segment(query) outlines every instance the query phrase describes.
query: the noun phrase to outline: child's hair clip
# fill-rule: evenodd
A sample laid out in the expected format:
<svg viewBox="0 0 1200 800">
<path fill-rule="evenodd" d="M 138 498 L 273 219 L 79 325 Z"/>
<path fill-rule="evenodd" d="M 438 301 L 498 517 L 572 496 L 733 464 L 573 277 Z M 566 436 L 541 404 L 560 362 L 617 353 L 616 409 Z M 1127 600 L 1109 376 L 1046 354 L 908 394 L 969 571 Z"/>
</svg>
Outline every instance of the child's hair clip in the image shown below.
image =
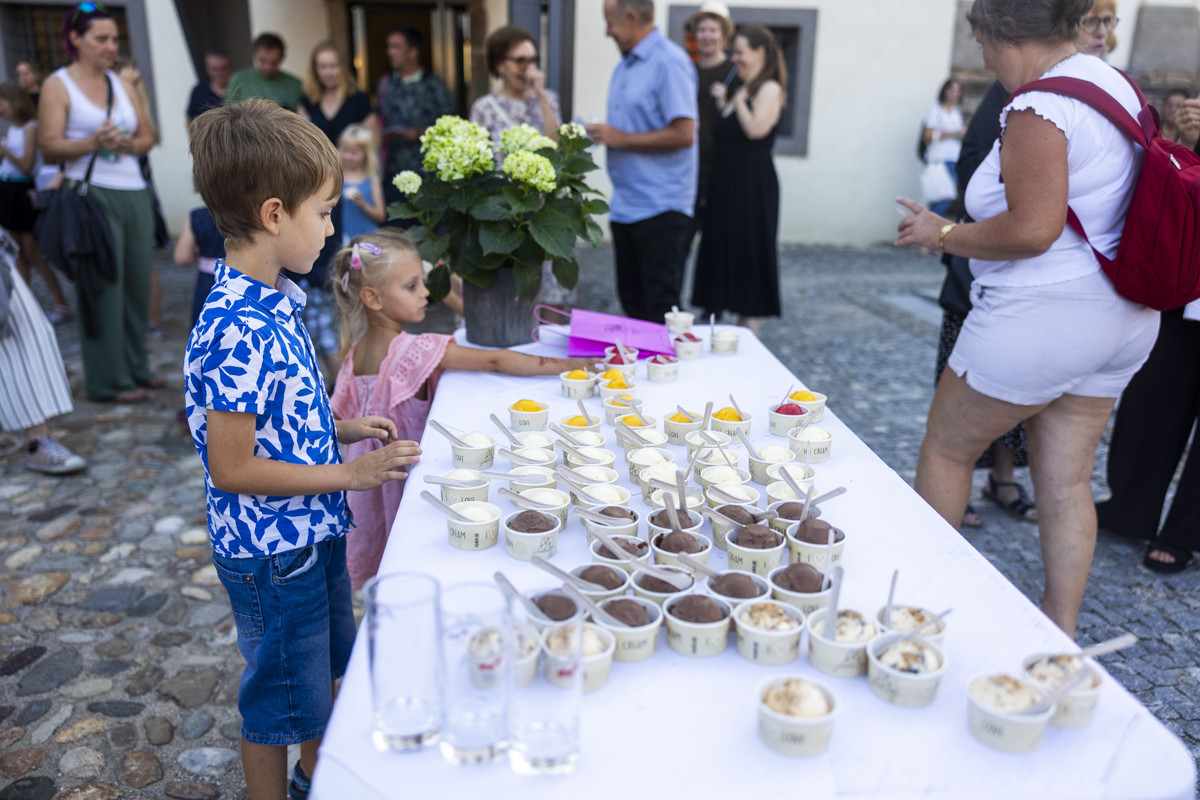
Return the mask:
<svg viewBox="0 0 1200 800">
<path fill-rule="evenodd" d="M 365 242 L 360 242 L 357 246 L 363 250 L 374 256 L 378 256 L 382 254 L 382 247 L 376 244 Z"/>
<path fill-rule="evenodd" d="M 349 271 L 343 273 L 340 283 L 341 289 L 345 295 L 349 293 Z"/>
</svg>

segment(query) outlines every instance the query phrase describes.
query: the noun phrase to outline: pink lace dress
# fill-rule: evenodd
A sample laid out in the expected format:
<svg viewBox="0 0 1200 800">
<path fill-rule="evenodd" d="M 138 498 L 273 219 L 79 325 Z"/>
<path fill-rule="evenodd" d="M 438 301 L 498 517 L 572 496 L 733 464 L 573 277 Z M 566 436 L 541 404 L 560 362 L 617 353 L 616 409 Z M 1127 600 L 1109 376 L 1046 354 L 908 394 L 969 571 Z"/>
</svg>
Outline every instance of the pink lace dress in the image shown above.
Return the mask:
<svg viewBox="0 0 1200 800">
<path fill-rule="evenodd" d="M 340 368 L 330 406 L 339 420 L 371 415 L 387 417 L 396 424 L 399 439 L 419 442 L 422 437 L 436 385 L 442 371 L 438 368 L 451 337 L 446 335 L 401 333 L 393 339 L 377 375 L 354 375 L 354 348 L 349 351 Z M 352 585 L 356 589 L 376 574 L 407 481 L 390 481 L 372 490 L 348 493 L 349 505 L 354 518 L 347 538 L 347 559 Z M 350 461 L 381 446 L 380 440 L 369 439 L 346 446 L 345 460 Z M 416 397 L 427 383 L 424 399 Z"/>
</svg>

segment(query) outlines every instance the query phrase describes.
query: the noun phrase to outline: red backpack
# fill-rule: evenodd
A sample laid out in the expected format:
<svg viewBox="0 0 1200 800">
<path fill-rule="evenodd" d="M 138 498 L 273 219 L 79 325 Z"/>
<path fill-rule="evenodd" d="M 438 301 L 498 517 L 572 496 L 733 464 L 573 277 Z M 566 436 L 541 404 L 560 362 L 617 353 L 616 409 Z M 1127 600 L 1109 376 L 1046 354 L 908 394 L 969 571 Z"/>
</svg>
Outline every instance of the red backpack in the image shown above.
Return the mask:
<svg viewBox="0 0 1200 800">
<path fill-rule="evenodd" d="M 1200 297 L 1200 156 L 1184 145 L 1162 138 L 1158 114 L 1130 77 L 1125 75 L 1142 105 L 1136 121 L 1118 101 L 1091 82 L 1069 77 L 1056 77 L 1030 82 L 1013 93 L 1012 98 L 1029 91 L 1045 91 L 1077 99 L 1096 109 L 1145 152 L 1141 173 L 1137 180 L 1115 259 L 1109 260 L 1092 246 L 1093 253 L 1118 293 L 1131 300 L 1161 311 L 1178 308 Z M 1068 207 L 1067 224 L 1090 244 L 1088 237 L 1073 210 Z"/>
</svg>

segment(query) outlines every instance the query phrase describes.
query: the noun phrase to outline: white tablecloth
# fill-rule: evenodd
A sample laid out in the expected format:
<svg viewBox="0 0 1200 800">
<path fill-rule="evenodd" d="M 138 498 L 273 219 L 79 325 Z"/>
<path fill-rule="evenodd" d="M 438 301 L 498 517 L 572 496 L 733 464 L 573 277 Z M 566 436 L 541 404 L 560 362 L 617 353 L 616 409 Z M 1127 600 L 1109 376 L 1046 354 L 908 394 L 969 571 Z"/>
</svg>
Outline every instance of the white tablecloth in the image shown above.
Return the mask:
<svg viewBox="0 0 1200 800">
<path fill-rule="evenodd" d="M 849 492 L 823 505 L 823 518 L 846 531 L 842 606 L 872 614 L 885 603 L 892 569 L 901 569 L 896 600 L 938 610 L 953 606 L 946 639 L 948 666 L 934 704 L 918 709 L 897 708 L 872 695 L 865 680 L 824 677 L 802 658 L 787 667 L 761 667 L 739 657 L 732 641 L 723 655 L 702 661 L 677 655 L 667 647 L 663 631 L 655 656 L 641 663 L 615 663 L 607 686 L 584 698 L 581 758 L 574 776 L 521 779 L 503 762 L 481 767 L 452 767 L 433 748 L 417 753 L 378 753 L 373 747 L 365 636 L 359 638 L 320 753 L 313 798 L 464 797 L 580 798 L 698 793 L 702 798 L 741 791 L 809 797 L 980 798 L 1191 798 L 1195 780 L 1195 765 L 1185 746 L 1113 679 L 1105 678 L 1094 722 L 1081 730 L 1051 727 L 1039 752 L 1017 756 L 992 751 L 969 736 L 966 724 L 966 682 L 979 671 L 1019 671 L 1021 658 L 1032 651 L 1070 651 L 1071 641 L 835 417 L 839 403 L 887 401 L 868 397 L 831 397 L 821 425 L 833 433 L 832 459 L 816 466 L 818 492 L 845 485 Z M 523 590 L 555 585 L 550 575 L 506 556 L 503 545 L 472 554 L 450 547 L 442 515 L 419 499 L 423 476 L 451 470 L 449 443 L 427 429 L 421 464 L 414 468 L 380 571 L 419 570 L 435 574 L 443 584 L 487 579 L 500 568 Z M 639 364 L 636 393 L 645 400 L 645 413 L 661 419 L 680 403 L 700 411 L 708 400 L 725 407 L 730 390 L 752 420 L 751 441 L 768 438 L 766 409 L 799 381 L 745 329 L 740 329 L 740 353 L 682 362 L 677 383 L 651 384 Z M 754 688 L 764 677 L 783 672 L 801 672 L 833 688 L 839 703 L 830 749 L 821 756 L 797 761 L 772 752 L 757 739 Z M 574 402 L 561 397 L 557 378 L 515 378 L 477 373 L 447 373 L 441 380 L 430 417 L 462 429 L 500 435 L 486 417 L 491 411 L 507 422 L 507 407 L 522 397 L 550 403 L 552 420 L 576 412 Z M 573 515 L 552 561 L 566 569 L 589 562 L 582 526 Z M 611 448 L 623 459 L 609 426 L 603 426 Z M 585 401 L 592 415 L 601 413 L 599 397 Z M 725 553 L 713 551 L 712 565 L 725 568 Z M 533 345 L 530 352 L 554 352 Z"/>
</svg>

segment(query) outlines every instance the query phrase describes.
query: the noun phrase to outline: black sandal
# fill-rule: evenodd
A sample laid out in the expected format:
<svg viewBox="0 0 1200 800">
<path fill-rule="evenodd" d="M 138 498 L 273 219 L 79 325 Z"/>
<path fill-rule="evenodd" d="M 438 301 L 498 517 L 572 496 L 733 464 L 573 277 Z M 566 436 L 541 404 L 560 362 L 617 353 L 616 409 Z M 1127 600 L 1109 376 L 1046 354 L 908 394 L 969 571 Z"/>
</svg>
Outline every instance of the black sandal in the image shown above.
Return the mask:
<svg viewBox="0 0 1200 800">
<path fill-rule="evenodd" d="M 989 473 L 987 483 L 982 492 L 982 497 L 996 505 L 1008 514 L 1016 519 L 1026 522 L 1036 522 L 1035 518 L 1031 519 L 1028 515 L 1030 511 L 1036 510 L 1036 506 L 1026 493 L 1023 487 L 1015 482 L 996 482 Z M 1007 504 L 999 498 L 998 490 L 1002 487 L 1015 487 L 1018 497 Z"/>
<path fill-rule="evenodd" d="M 1187 568 L 1193 559 L 1193 554 L 1191 550 L 1162 543 L 1151 543 L 1147 549 L 1143 562 L 1144 566 L 1154 572 L 1162 574 L 1172 574 L 1180 572 Z M 1171 562 L 1166 562 L 1150 558 L 1151 552 L 1159 552 L 1167 554 L 1175 559 Z"/>
<path fill-rule="evenodd" d="M 974 528 L 979 528 L 983 526 L 983 519 L 977 510 L 968 503 L 962 519 L 961 527 Z"/>
</svg>

